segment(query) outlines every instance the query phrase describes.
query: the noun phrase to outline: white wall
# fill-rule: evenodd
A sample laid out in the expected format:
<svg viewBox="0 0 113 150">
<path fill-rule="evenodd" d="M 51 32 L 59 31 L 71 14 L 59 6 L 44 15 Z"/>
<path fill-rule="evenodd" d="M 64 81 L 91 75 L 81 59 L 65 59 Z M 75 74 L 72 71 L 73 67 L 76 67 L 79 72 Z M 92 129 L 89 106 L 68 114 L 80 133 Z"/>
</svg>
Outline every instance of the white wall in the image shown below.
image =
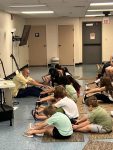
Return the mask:
<svg viewBox="0 0 113 150">
<path fill-rule="evenodd" d="M 103 46 L 102 44 L 103 48 L 103 61 L 109 60 L 110 56 L 113 55 L 113 17 L 110 17 L 110 24 L 103 24 L 103 33 L 102 38 L 103 36 L 102 40 Z"/>
<path fill-rule="evenodd" d="M 50 63 L 50 58 L 56 56 L 54 57 L 58 57 L 59 56 L 58 51 L 58 25 L 74 25 L 74 62 L 77 63 L 82 62 L 82 22 L 85 21 L 102 21 L 102 19 L 101 17 L 98 17 L 94 18 L 55 18 L 45 19 L 47 18 L 41 19 L 26 19 L 26 23 L 30 25 L 45 25 L 46 23 L 46 30 L 47 48 L 47 62 Z M 110 56 L 113 52 L 112 48 L 113 46 L 113 41 L 112 37 L 113 33 L 113 17 L 110 17 L 110 24 L 102 24 L 102 61 L 106 61 L 109 60 Z"/>
<path fill-rule="evenodd" d="M 0 57 L 2 60 L 4 64 L 4 67 L 7 68 L 6 71 L 8 75 L 11 71 L 11 60 L 9 56 L 11 53 L 11 33 L 10 35 L 11 27 L 12 27 L 10 19 L 10 15 L 3 12 L 0 12 Z M 0 75 L 3 76 L 3 72 L 0 64 Z"/>
<path fill-rule="evenodd" d="M 17 16 L 13 16 L 12 20 L 11 17 L 11 15 L 7 13 L 0 11 L 0 57 L 2 60 L 3 61 L 6 73 L 6 75 L 8 75 L 12 73 L 12 58 L 11 60 L 10 56 L 12 52 L 12 36 L 11 32 L 13 28 L 16 28 L 16 33 L 14 34 L 18 35 L 22 35 L 23 27 L 25 23 L 25 20 Z M 20 67 L 23 66 L 28 63 L 28 48 L 27 46 L 21 47 L 18 46 L 19 43 L 18 42 L 14 42 L 13 45 L 13 51 L 16 58 Z M 4 78 L 3 73 L 1 66 L 0 67 L 0 76 Z M 14 65 L 13 70 L 16 70 L 15 63 Z"/>
<path fill-rule="evenodd" d="M 67 19 L 63 18 L 61 19 L 59 18 L 55 19 L 51 18 L 53 19 L 26 19 L 26 24 L 33 25 L 46 25 L 46 32 L 47 48 L 47 63 L 50 63 L 50 59 L 53 57 L 59 57 L 58 44 L 58 25 L 72 25 L 76 26 L 74 28 L 76 27 L 77 24 L 77 33 L 75 30 L 74 34 L 75 35 L 73 36 L 78 38 L 79 32 L 78 30 L 79 26 L 78 27 L 79 23 L 79 19 Z M 74 49 L 75 55 L 77 52 L 79 56 L 79 50 L 78 52 L 79 45 L 76 43 L 78 43 L 76 40 Z M 78 55 L 75 59 L 75 61 L 77 57 L 78 59 Z"/>
<path fill-rule="evenodd" d="M 102 18 L 79 18 L 65 18 L 37 19 L 26 19 L 26 20 L 18 16 L 13 16 L 12 21 L 11 19 L 11 15 L 7 13 L 0 11 L 0 57 L 3 61 L 7 76 L 8 75 L 13 72 L 12 71 L 12 58 L 11 60 L 10 55 L 12 52 L 12 37 L 11 32 L 13 28 L 17 28 L 16 29 L 15 35 L 17 35 L 21 36 L 22 34 L 23 28 L 25 24 L 36 25 L 46 25 L 46 29 L 47 49 L 47 60 L 49 64 L 50 62 L 50 58 L 53 57 L 59 57 L 58 48 L 58 25 L 74 25 L 74 59 L 75 63 L 83 62 L 82 61 L 82 22 L 85 21 L 102 21 Z M 113 37 L 112 39 L 113 31 L 113 17 L 110 17 L 110 24 L 102 24 L 102 60 L 105 61 L 109 60 L 110 55 L 113 54 Z M 13 45 L 13 52 L 16 57 L 18 63 L 20 67 L 21 67 L 28 63 L 29 61 L 28 45 L 19 47 L 19 42 L 14 42 Z M 0 65 L 0 75 L 3 76 L 2 69 Z M 16 70 L 15 63 L 13 66 L 13 70 Z"/>
<path fill-rule="evenodd" d="M 29 56 L 28 45 L 20 46 L 19 45 L 20 42 L 19 41 L 15 41 L 14 43 L 13 41 L 13 47 L 14 53 L 13 51 L 14 55 L 15 57 L 16 55 L 16 59 L 18 63 L 20 68 L 25 65 L 28 64 L 29 60 Z M 12 24 L 13 28 L 16 28 L 16 32 L 14 34 L 21 37 L 22 35 L 23 30 L 25 23 L 26 25 L 25 19 L 22 18 L 18 16 L 14 16 L 13 19 L 13 26 Z"/>
</svg>

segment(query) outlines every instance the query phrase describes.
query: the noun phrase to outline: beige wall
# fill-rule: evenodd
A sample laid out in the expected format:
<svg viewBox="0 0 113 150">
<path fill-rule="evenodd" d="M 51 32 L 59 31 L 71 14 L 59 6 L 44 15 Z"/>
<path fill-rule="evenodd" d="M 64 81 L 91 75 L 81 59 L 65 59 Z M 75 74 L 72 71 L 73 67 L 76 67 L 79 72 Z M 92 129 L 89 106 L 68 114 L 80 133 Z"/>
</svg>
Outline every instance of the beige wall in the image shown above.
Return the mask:
<svg viewBox="0 0 113 150">
<path fill-rule="evenodd" d="M 25 23 L 25 20 L 17 16 L 13 16 L 13 18 L 11 21 L 11 15 L 7 13 L 0 11 L 0 57 L 2 60 L 3 61 L 6 72 L 6 75 L 10 75 L 8 74 L 12 73 L 12 58 L 11 60 L 10 56 L 12 52 L 12 36 L 11 32 L 13 28 L 16 28 L 16 32 L 15 33 L 16 35 L 20 35 L 20 36 L 22 35 L 23 27 Z M 13 51 L 16 58 L 20 67 L 21 67 L 28 63 L 28 47 L 26 46 L 19 47 L 19 42 L 14 42 L 13 45 Z M 1 77 L 3 77 L 3 73 L 1 72 L 3 72 L 1 68 L 1 65 L 0 68 L 0 73 Z M 14 63 L 13 71 L 16 70 L 15 64 Z"/>
<path fill-rule="evenodd" d="M 29 56 L 28 45 L 20 46 L 19 45 L 20 42 L 17 41 L 13 43 L 14 47 L 14 55 L 15 55 L 18 62 L 20 68 L 25 65 L 28 64 L 29 60 Z M 18 16 L 14 16 L 13 21 L 13 28 L 17 28 L 16 29 L 15 35 L 17 35 L 21 37 L 22 35 L 24 25 L 26 24 L 25 19 L 22 18 Z"/>
<path fill-rule="evenodd" d="M 42 19 L 27 19 L 26 22 L 27 24 L 36 25 L 42 25 L 46 24 L 46 28 L 47 50 L 47 62 L 50 63 L 50 58 L 56 56 L 54 57 L 58 57 L 59 56 L 58 51 L 58 25 L 74 25 L 74 62 L 77 63 L 82 62 L 82 22 L 85 21 L 102 21 L 102 19 L 101 17 L 97 17 L 95 18 L 60 18 Z M 110 17 L 110 24 L 102 24 L 102 61 L 107 61 L 112 53 L 113 41 L 112 37 L 113 33 L 113 17 Z"/>
<path fill-rule="evenodd" d="M 15 35 L 17 35 L 21 36 L 22 34 L 24 24 L 37 25 L 46 25 L 47 53 L 47 63 L 51 63 L 50 62 L 51 57 L 59 57 L 58 48 L 58 25 L 74 25 L 74 62 L 77 63 L 82 62 L 82 22 L 85 21 L 102 21 L 102 18 L 84 18 L 86 19 L 80 18 L 58 18 L 52 19 L 54 18 L 48 19 L 26 19 L 26 20 L 22 18 L 17 16 L 13 16 L 13 20 L 11 20 L 11 15 L 7 13 L 0 11 L 0 57 L 3 61 L 7 76 L 8 75 L 13 72 L 12 71 L 12 58 L 11 60 L 10 55 L 12 52 L 12 41 L 11 32 L 13 28 L 17 28 L 16 29 Z M 113 31 L 113 17 L 110 17 L 110 24 L 102 24 L 102 60 L 105 61 L 109 60 L 110 55 L 113 54 L 113 37 L 112 39 Z M 14 55 L 15 55 L 19 65 L 21 67 L 28 63 L 29 62 L 28 45 L 19 47 L 19 42 L 14 42 L 13 45 L 13 49 Z M 3 76 L 2 70 L 0 66 L 0 75 Z M 14 63 L 13 68 L 15 70 L 16 70 L 15 65 Z"/>
<path fill-rule="evenodd" d="M 58 25 L 75 25 L 76 27 L 76 21 L 77 23 L 79 22 L 78 19 L 68 19 L 62 18 L 64 19 L 57 18 L 59 19 L 55 19 L 51 18 L 53 19 L 26 19 L 26 24 L 33 25 L 46 25 L 46 31 L 47 47 L 47 63 L 49 64 L 52 57 L 59 57 L 58 44 Z M 76 58 L 78 58 L 79 52 L 76 52 L 76 48 L 78 51 L 78 44 L 76 44 L 74 50 L 75 48 L 74 52 L 75 52 L 77 56 Z M 74 33 L 76 37 L 76 33 L 77 35 L 78 33 L 79 32 L 75 33 L 77 32 Z"/>
</svg>

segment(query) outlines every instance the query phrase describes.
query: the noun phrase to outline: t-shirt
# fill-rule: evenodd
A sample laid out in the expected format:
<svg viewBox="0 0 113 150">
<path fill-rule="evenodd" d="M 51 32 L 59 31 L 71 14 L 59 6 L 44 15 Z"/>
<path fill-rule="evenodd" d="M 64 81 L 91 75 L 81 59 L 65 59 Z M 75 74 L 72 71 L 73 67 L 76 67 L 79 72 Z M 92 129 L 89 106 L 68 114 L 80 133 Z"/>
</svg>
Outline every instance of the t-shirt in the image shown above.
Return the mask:
<svg viewBox="0 0 113 150">
<path fill-rule="evenodd" d="M 18 73 L 13 79 L 14 84 L 15 82 L 15 86 L 16 87 L 12 88 L 12 96 L 15 97 L 17 96 L 19 89 L 25 89 L 27 86 L 27 82 L 31 80 L 34 80 L 30 77 L 25 78 L 22 74 L 23 73 Z"/>
<path fill-rule="evenodd" d="M 65 113 L 70 119 L 79 117 L 79 114 L 77 106 L 75 102 L 71 99 L 67 97 L 64 97 L 64 98 L 58 101 L 55 105 L 55 107 L 60 108 L 61 107 L 64 111 Z"/>
<path fill-rule="evenodd" d="M 99 106 L 95 108 L 89 115 L 89 121 L 94 124 L 97 124 L 103 126 L 103 129 L 107 130 L 108 132 L 112 130 L 112 119 L 110 115 L 108 114 L 106 110 Z"/>
<path fill-rule="evenodd" d="M 65 72 L 66 77 L 67 76 L 71 76 L 72 75 L 68 72 Z"/>
<path fill-rule="evenodd" d="M 52 115 L 49 119 L 46 120 L 48 125 L 52 125 L 57 128 L 60 134 L 64 136 L 68 136 L 73 134 L 72 124 L 71 123 L 68 117 L 64 114 L 60 112 L 56 112 L 56 113 Z"/>
<path fill-rule="evenodd" d="M 109 100 L 112 101 L 113 101 L 113 99 L 109 92 L 108 93 L 105 91 L 102 93 L 107 96 L 108 96 Z"/>
<path fill-rule="evenodd" d="M 66 85 L 66 91 L 69 97 L 76 102 L 77 102 L 77 93 L 74 87 L 70 84 L 71 85 Z"/>
<path fill-rule="evenodd" d="M 113 101 L 113 99 L 111 95 L 109 94 L 108 93 L 109 100 L 112 101 Z"/>
</svg>

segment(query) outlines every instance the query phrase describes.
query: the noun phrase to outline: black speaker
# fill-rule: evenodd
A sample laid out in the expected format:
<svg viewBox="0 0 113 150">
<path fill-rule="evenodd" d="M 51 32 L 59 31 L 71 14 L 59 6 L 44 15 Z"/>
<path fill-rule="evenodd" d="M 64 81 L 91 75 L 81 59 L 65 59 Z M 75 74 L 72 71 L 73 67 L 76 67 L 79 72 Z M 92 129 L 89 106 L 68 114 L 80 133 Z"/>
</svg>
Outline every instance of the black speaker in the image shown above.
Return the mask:
<svg viewBox="0 0 113 150">
<path fill-rule="evenodd" d="M 14 118 L 13 107 L 3 104 L 0 106 L 0 122 L 9 120 L 10 122 L 10 126 L 12 126 L 12 119 Z"/>
</svg>

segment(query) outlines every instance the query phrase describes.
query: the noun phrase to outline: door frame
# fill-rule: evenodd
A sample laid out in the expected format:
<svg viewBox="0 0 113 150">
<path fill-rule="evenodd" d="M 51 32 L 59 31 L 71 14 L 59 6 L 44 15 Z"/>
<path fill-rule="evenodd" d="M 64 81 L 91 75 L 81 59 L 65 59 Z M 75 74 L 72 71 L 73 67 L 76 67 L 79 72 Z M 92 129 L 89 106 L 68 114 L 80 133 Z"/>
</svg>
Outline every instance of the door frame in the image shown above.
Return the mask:
<svg viewBox="0 0 113 150">
<path fill-rule="evenodd" d="M 83 35 L 83 24 L 87 23 L 91 24 L 89 23 L 100 23 L 101 27 L 101 47 L 100 45 L 101 49 L 100 51 L 101 51 L 100 58 L 101 60 L 100 61 L 102 64 L 102 21 L 83 21 L 82 23 L 82 64 L 84 64 L 83 60 L 84 62 L 83 57 L 84 59 L 84 49 L 83 48 L 84 48 Z"/>
<path fill-rule="evenodd" d="M 60 59 L 60 43 L 61 45 L 59 38 L 59 28 L 62 26 L 66 26 L 67 27 L 72 26 L 73 34 L 73 43 L 72 41 L 73 49 L 73 57 L 72 64 L 63 64 L 61 65 L 70 66 L 74 66 L 74 25 L 72 24 L 67 25 L 69 24 L 62 24 L 64 25 L 59 24 L 58 27 L 58 47 L 59 59 Z M 60 61 L 61 60 L 59 60 L 59 61 Z"/>
<path fill-rule="evenodd" d="M 46 64 L 39 64 L 33 65 L 35 64 L 30 64 L 30 66 L 47 66 L 47 44 L 46 32 L 47 28 L 46 30 L 46 25 L 31 25 L 31 30 L 32 32 L 32 28 L 38 27 L 36 28 L 40 27 L 44 27 L 45 31 L 45 40 L 44 47 L 46 47 L 46 54 L 45 52 L 46 56 L 45 62 Z M 39 36 L 38 34 L 37 37 Z M 30 53 L 30 48 L 29 51 Z"/>
</svg>

